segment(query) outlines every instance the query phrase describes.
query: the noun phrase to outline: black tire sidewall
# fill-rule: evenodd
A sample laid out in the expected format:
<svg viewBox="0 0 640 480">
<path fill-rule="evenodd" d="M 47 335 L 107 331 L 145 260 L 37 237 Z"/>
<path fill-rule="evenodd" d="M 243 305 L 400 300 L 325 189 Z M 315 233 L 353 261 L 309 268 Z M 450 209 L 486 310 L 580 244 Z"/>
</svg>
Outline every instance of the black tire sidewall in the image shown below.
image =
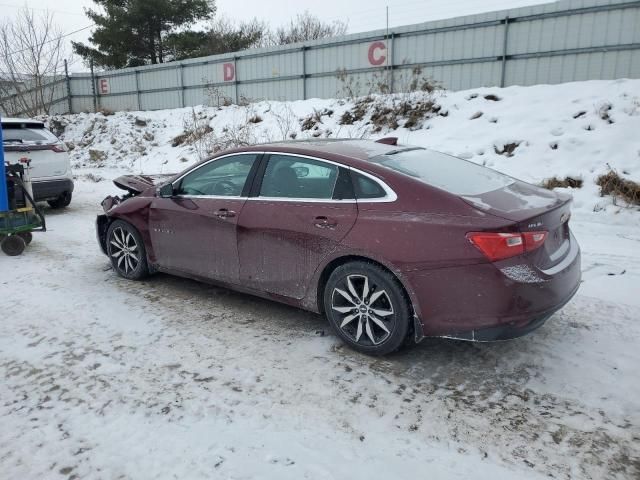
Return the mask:
<svg viewBox="0 0 640 480">
<path fill-rule="evenodd" d="M 72 192 L 63 192 L 59 197 L 54 200 L 50 200 L 47 202 L 52 209 L 64 208 L 70 205 L 72 198 Z"/>
<path fill-rule="evenodd" d="M 18 234 L 24 241 L 27 246 L 32 242 L 33 238 L 33 234 L 30 232 L 23 232 Z"/>
<path fill-rule="evenodd" d="M 135 227 L 125 221 L 119 220 L 115 220 L 110 225 L 107 232 L 106 243 L 107 255 L 116 273 L 122 277 L 131 280 L 138 280 L 148 276 L 148 271 L 145 246 L 141 236 Z M 116 228 L 121 228 L 131 234 L 134 238 L 140 250 L 140 260 L 134 270 L 128 273 L 125 272 L 118 268 L 117 261 L 111 255 L 111 240 L 113 233 Z"/>
<path fill-rule="evenodd" d="M 23 253 L 26 247 L 26 243 L 23 238 L 17 235 L 11 235 L 2 239 L 0 247 L 5 254 L 9 256 L 17 256 Z"/>
<path fill-rule="evenodd" d="M 410 303 L 399 281 L 390 272 L 374 263 L 362 261 L 354 261 L 343 265 L 335 269 L 330 276 L 325 286 L 323 294 L 323 303 L 325 315 L 335 333 L 353 349 L 372 355 L 385 355 L 393 352 L 402 347 L 410 330 L 411 320 L 411 310 Z M 331 308 L 333 290 L 347 275 L 367 275 L 371 281 L 383 287 L 389 292 L 394 309 L 397 313 L 395 326 L 388 339 L 379 345 L 373 346 L 360 345 L 352 341 L 341 329 L 338 322 L 340 318 Z"/>
</svg>

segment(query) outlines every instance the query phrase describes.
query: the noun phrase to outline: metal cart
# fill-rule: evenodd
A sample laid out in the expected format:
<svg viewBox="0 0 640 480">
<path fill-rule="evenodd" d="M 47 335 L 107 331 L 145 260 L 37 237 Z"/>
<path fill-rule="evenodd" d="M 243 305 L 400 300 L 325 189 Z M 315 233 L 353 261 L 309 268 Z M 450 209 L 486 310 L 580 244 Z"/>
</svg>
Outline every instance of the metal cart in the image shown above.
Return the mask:
<svg viewBox="0 0 640 480">
<path fill-rule="evenodd" d="M 22 159 L 20 164 L 6 164 L 4 157 L 4 146 L 0 151 L 0 249 L 6 254 L 12 256 L 20 255 L 32 239 L 32 231 L 46 231 L 46 225 L 43 213 L 35 203 L 33 197 L 29 172 L 30 168 L 30 161 L 26 158 Z M 0 125 L 0 143 L 2 143 L 2 129 Z"/>
</svg>

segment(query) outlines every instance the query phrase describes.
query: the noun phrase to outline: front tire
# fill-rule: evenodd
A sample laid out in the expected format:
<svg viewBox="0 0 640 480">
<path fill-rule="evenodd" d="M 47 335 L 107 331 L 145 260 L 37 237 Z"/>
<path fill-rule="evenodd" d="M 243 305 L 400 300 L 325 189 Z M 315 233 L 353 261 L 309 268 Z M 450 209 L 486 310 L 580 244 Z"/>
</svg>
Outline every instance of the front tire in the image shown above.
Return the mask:
<svg viewBox="0 0 640 480">
<path fill-rule="evenodd" d="M 132 280 L 139 280 L 145 277 L 149 274 L 144 243 L 138 231 L 131 225 L 121 220 L 115 220 L 109 227 L 107 234 L 107 254 L 114 269 L 121 277 Z"/>
<path fill-rule="evenodd" d="M 402 346 L 409 332 L 411 320 L 411 306 L 400 283 L 390 272 L 375 264 L 363 261 L 354 261 L 336 268 L 330 276 L 324 290 L 323 300 L 325 313 L 332 327 L 339 337 L 356 350 L 373 355 L 384 355 L 394 352 Z"/>
</svg>

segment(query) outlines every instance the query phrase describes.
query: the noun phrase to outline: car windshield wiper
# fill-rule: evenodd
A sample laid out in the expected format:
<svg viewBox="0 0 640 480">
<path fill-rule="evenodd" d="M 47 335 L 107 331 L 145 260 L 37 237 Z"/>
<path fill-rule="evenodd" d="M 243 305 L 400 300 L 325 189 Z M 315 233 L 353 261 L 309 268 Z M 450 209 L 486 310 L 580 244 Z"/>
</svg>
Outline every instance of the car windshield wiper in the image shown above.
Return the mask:
<svg viewBox="0 0 640 480">
<path fill-rule="evenodd" d="M 3 139 L 3 143 L 23 143 L 25 142 L 21 139 Z"/>
</svg>

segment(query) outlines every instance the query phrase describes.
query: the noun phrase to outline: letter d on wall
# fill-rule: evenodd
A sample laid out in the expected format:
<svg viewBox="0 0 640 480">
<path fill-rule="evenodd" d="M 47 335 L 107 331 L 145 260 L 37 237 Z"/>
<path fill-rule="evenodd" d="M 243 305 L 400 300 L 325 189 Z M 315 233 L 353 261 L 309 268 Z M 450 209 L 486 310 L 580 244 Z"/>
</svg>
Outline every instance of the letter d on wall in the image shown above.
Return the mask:
<svg viewBox="0 0 640 480">
<path fill-rule="evenodd" d="M 235 67 L 233 63 L 227 63 L 223 64 L 223 77 L 224 81 L 233 81 L 235 78 Z"/>
</svg>

